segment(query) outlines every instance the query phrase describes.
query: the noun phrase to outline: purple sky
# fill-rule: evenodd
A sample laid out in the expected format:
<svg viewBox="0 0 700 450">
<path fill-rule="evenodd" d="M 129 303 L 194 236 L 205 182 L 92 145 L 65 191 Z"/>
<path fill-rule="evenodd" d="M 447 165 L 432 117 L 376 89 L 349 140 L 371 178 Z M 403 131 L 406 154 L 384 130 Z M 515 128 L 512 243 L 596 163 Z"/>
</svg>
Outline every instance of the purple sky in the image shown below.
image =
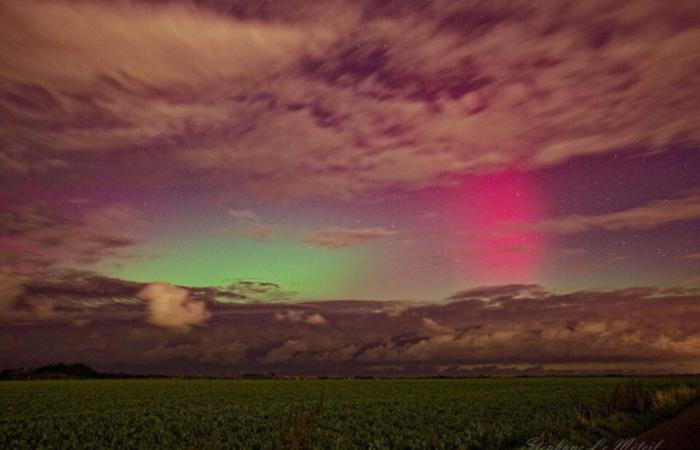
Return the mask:
<svg viewBox="0 0 700 450">
<path fill-rule="evenodd" d="M 58 361 L 82 361 L 113 370 L 212 372 L 241 370 L 328 373 L 472 373 L 484 370 L 700 371 L 700 11 L 694 1 L 487 2 L 437 1 L 10 1 L 0 4 L 0 366 L 36 365 Z"/>
</svg>

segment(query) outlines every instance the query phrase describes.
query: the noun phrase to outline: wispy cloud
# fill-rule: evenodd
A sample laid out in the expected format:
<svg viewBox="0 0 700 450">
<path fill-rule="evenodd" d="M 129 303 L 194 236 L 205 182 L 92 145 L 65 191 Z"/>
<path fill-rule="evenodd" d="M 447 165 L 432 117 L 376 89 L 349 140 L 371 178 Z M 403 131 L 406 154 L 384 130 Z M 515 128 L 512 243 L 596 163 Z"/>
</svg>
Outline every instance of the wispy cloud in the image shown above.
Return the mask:
<svg viewBox="0 0 700 450">
<path fill-rule="evenodd" d="M 338 249 L 363 244 L 369 241 L 377 240 L 387 238 L 397 234 L 397 230 L 389 230 L 381 227 L 363 228 L 353 228 L 331 227 L 311 232 L 303 241 L 311 245 Z"/>
<path fill-rule="evenodd" d="M 259 221 L 260 217 L 254 212 L 248 209 L 232 209 L 227 213 L 233 218 L 237 220 L 248 221 Z"/>
<path fill-rule="evenodd" d="M 213 231 L 216 234 L 230 235 L 253 240 L 260 242 L 264 242 L 268 241 L 274 236 L 281 231 L 283 227 L 273 225 L 263 222 L 262 218 L 256 213 L 249 209 L 233 209 L 228 211 L 228 215 L 236 222 L 231 226 L 218 229 Z"/>
<path fill-rule="evenodd" d="M 598 229 L 614 231 L 633 229 L 639 230 L 650 229 L 676 222 L 695 220 L 700 218 L 700 194 L 691 194 L 683 197 L 667 199 L 652 202 L 645 205 L 607 214 L 577 215 L 566 216 L 543 221 L 532 226 L 535 230 L 559 234 L 573 234 Z"/>
<path fill-rule="evenodd" d="M 560 163 L 576 156 L 638 150 L 659 151 L 700 142 L 696 121 L 699 93 L 690 82 L 697 74 L 696 61 L 686 55 L 698 46 L 695 30 L 677 24 L 692 22 L 699 15 L 693 1 L 651 2 L 642 10 L 625 0 L 613 8 L 602 5 L 561 9 L 556 1 L 496 8 L 443 1 L 428 13 L 420 3 L 407 3 L 393 13 L 370 2 L 295 3 L 289 7 L 258 7 L 216 8 L 209 2 L 77 2 L 27 2 L 2 7 L 0 34 L 0 75 L 6 80 L 0 100 L 7 144 L 0 149 L 0 164 L 6 176 L 16 180 L 31 173 L 36 182 L 67 178 L 79 168 L 85 184 L 112 177 L 137 186 L 172 186 L 182 182 L 182 173 L 229 194 L 288 197 L 323 195 L 347 197 L 389 187 L 413 188 L 450 182 L 455 176 L 508 166 L 538 167 Z"/>
<path fill-rule="evenodd" d="M 85 211 L 63 202 L 53 202 L 25 201 L 4 205 L 5 209 L 0 214 L 0 259 L 6 267 L 21 272 L 43 271 L 62 262 L 68 262 L 75 266 L 81 266 L 93 264 L 109 259 L 134 257 L 131 252 L 142 240 L 136 235 L 140 225 L 139 211 L 122 204 L 90 205 Z"/>
</svg>

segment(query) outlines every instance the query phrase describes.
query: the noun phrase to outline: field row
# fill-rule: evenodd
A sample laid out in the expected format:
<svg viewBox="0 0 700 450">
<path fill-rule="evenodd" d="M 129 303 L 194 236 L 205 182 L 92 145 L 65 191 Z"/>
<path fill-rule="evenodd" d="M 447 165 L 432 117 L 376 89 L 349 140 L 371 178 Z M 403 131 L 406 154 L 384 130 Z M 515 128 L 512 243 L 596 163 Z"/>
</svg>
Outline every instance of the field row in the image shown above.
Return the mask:
<svg viewBox="0 0 700 450">
<path fill-rule="evenodd" d="M 700 380 L 681 378 L 649 378 L 637 383 L 617 378 L 533 378 L 525 379 L 395 380 L 127 380 L 0 382 L 0 448 L 134 448 L 237 448 L 246 449 L 303 448 L 502 449 L 523 447 L 529 439 L 538 437 L 550 443 L 565 438 L 573 443 L 584 443 L 636 432 L 692 400 L 698 393 L 694 388 Z"/>
</svg>

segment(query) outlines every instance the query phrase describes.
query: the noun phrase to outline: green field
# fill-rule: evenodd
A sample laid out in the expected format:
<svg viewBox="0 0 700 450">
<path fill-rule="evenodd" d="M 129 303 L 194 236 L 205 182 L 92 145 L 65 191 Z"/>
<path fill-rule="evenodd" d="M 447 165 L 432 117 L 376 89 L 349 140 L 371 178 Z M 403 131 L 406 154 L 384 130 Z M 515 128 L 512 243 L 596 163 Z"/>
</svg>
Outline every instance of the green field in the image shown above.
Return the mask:
<svg viewBox="0 0 700 450">
<path fill-rule="evenodd" d="M 698 378 L 645 378 L 639 383 L 631 383 L 619 378 L 506 378 L 502 379 L 312 380 L 114 380 L 12 381 L 0 383 L 0 449 L 27 448 L 221 448 L 270 449 L 281 448 L 356 449 L 385 448 L 505 449 L 523 447 L 529 438 L 540 437 L 552 443 L 564 438 L 575 443 L 593 442 L 601 437 L 609 439 L 634 433 L 678 409 L 697 396 Z"/>
</svg>

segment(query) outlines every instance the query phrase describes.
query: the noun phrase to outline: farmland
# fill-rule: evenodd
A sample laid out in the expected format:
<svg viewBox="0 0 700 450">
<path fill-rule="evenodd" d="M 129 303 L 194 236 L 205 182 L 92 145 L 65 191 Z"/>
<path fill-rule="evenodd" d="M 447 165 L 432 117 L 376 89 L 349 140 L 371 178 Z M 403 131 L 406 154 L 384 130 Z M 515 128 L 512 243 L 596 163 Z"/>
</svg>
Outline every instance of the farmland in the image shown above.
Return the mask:
<svg viewBox="0 0 700 450">
<path fill-rule="evenodd" d="M 698 378 L 645 378 L 637 383 L 618 378 L 506 378 L 498 379 L 316 380 L 214 380 L 198 379 L 16 381 L 0 382 L 0 448 L 249 448 L 253 449 L 298 448 L 340 449 L 353 448 L 427 448 L 502 449 L 523 447 L 529 439 L 539 437 L 552 444 L 564 438 L 573 443 L 588 443 L 633 434 L 676 410 L 697 396 Z"/>
</svg>

